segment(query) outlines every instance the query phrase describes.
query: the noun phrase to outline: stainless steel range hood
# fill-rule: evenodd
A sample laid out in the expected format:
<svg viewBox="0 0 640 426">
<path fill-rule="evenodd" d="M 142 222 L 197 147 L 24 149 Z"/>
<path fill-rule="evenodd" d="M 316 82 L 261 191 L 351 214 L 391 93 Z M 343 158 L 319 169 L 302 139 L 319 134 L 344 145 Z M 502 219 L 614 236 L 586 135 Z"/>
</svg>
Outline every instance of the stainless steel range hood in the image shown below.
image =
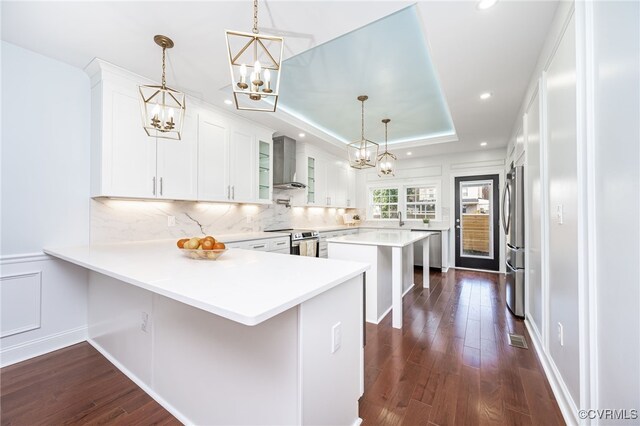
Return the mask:
<svg viewBox="0 0 640 426">
<path fill-rule="evenodd" d="M 286 136 L 278 136 L 273 138 L 273 187 L 279 189 L 300 189 L 307 188 L 305 184 L 296 181 L 296 140 Z"/>
</svg>

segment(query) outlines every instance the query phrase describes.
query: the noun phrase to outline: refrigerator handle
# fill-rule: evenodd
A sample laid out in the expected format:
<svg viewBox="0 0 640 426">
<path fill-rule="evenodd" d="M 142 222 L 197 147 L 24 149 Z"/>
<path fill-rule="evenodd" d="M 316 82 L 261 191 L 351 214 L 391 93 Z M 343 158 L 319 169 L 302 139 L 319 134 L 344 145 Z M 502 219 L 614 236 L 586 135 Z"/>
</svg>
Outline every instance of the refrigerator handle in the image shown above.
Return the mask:
<svg viewBox="0 0 640 426">
<path fill-rule="evenodd" d="M 505 210 L 505 204 L 507 193 L 509 193 L 509 199 L 511 196 L 510 186 L 510 182 L 511 181 L 507 180 L 503 189 L 501 206 L 502 214 L 502 223 L 505 234 L 507 235 L 510 224 L 510 216 Z"/>
</svg>

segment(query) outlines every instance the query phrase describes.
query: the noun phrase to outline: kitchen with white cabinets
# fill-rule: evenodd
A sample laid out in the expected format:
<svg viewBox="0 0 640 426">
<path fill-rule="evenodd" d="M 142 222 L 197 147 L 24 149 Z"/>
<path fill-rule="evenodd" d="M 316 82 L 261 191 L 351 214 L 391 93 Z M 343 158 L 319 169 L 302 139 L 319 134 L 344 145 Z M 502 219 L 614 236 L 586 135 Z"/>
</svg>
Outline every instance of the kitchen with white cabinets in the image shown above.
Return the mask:
<svg viewBox="0 0 640 426">
<path fill-rule="evenodd" d="M 204 2 L 3 2 L 1 18 L 0 317 L 0 421 L 4 424 L 325 424 L 330 425 L 435 424 L 636 424 L 640 408 L 639 244 L 639 216 L 640 112 L 640 6 L 639 2 L 466 0 L 455 2 L 311 2 L 244 0 Z M 522 316 L 507 305 L 513 203 L 510 170 L 523 166 Z"/>
</svg>

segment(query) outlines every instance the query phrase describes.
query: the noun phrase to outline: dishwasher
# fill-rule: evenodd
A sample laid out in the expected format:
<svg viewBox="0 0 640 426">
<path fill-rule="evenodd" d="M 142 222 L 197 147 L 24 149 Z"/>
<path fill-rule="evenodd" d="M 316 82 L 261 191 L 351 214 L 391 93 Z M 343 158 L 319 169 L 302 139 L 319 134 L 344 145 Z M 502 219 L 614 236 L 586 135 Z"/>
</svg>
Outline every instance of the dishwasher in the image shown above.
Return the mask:
<svg viewBox="0 0 640 426">
<path fill-rule="evenodd" d="M 435 233 L 429 237 L 429 267 L 441 270 L 442 268 L 442 235 L 441 231 L 420 229 L 411 229 L 411 231 L 430 232 Z M 422 266 L 422 244 L 414 244 L 414 265 Z"/>
</svg>

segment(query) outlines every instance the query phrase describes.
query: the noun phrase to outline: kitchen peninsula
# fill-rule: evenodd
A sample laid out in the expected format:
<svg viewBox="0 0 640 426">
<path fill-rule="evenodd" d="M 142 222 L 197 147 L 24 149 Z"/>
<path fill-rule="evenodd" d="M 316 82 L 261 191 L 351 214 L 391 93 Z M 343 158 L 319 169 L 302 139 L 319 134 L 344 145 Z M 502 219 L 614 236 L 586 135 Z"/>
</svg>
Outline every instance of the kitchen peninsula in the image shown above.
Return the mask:
<svg viewBox="0 0 640 426">
<path fill-rule="evenodd" d="M 369 267 L 362 263 L 284 255 L 257 251 L 230 249 L 216 261 L 190 259 L 178 252 L 173 240 L 45 249 L 47 254 L 89 269 L 88 341 L 182 422 L 192 424 L 352 424 L 358 423 L 358 400 L 363 391 L 363 274 Z"/>
<path fill-rule="evenodd" d="M 350 235 L 328 239 L 328 258 L 333 259 L 351 260 L 370 264 L 371 268 L 366 274 L 366 321 L 377 324 L 392 309 L 392 324 L 394 328 L 402 328 L 402 298 L 413 286 L 413 244 L 421 241 L 423 250 L 423 265 L 429 265 L 429 237 L 434 233 L 430 232 L 399 230 L 376 230 Z M 429 274 L 425 273 L 423 279 L 423 288 L 429 288 Z"/>
</svg>

